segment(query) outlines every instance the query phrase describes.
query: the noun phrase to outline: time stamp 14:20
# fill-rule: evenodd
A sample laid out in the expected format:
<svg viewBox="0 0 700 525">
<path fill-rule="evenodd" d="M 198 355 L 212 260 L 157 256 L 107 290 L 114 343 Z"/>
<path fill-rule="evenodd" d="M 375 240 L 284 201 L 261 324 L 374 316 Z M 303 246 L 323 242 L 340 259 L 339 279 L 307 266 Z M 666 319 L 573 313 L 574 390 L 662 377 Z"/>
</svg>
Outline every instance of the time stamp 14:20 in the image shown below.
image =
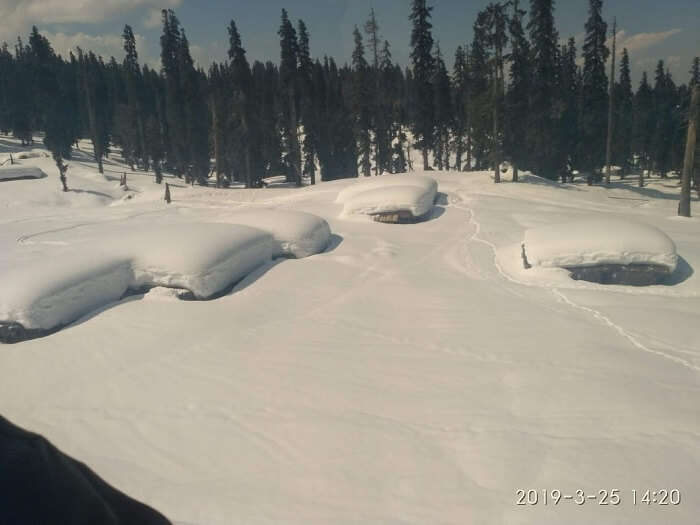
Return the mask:
<svg viewBox="0 0 700 525">
<path fill-rule="evenodd" d="M 587 491 L 580 489 L 570 492 L 562 491 L 558 489 L 516 489 L 516 505 L 524 506 L 547 505 L 555 506 L 565 503 L 572 503 L 576 505 L 595 504 L 603 506 L 617 506 L 630 501 L 634 505 L 647 505 L 676 506 L 681 503 L 681 493 L 679 489 L 648 489 L 638 490 L 634 489 L 625 494 L 618 489 L 602 489 L 595 491 Z"/>
</svg>

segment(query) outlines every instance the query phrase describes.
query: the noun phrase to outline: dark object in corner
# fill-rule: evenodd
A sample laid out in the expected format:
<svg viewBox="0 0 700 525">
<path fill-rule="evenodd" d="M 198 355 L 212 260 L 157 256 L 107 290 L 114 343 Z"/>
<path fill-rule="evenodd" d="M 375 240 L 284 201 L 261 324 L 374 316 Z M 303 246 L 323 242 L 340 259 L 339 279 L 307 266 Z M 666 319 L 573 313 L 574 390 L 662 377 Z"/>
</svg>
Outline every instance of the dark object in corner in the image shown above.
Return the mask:
<svg viewBox="0 0 700 525">
<path fill-rule="evenodd" d="M 565 269 L 569 271 L 573 280 L 581 280 L 603 284 L 612 284 L 636 286 L 643 286 L 659 284 L 663 284 L 670 275 L 669 269 L 664 266 L 649 264 L 631 264 L 627 265 L 617 264 L 603 264 L 599 265 L 584 267 L 566 267 Z"/>
<path fill-rule="evenodd" d="M 170 525 L 170 521 L 153 509 L 132 499 L 109 485 L 84 464 L 62 453 L 42 436 L 27 431 L 14 425 L 0 415 L 0 525 L 50 525 L 54 524 L 71 525 Z"/>
</svg>

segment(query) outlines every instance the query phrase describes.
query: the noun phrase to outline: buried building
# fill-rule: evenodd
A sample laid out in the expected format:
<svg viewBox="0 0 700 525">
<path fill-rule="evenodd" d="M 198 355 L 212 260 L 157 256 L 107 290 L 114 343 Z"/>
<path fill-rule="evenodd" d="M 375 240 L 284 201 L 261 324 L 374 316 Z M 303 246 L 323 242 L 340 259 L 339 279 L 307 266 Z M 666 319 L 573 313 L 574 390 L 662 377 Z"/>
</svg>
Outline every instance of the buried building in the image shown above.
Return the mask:
<svg viewBox="0 0 700 525">
<path fill-rule="evenodd" d="M 534 228 L 526 231 L 521 249 L 524 267 L 562 268 L 569 271 L 572 279 L 589 281 L 604 284 L 614 284 L 640 286 L 664 283 L 677 267 L 678 258 L 674 242 L 658 228 L 642 223 L 613 218 L 586 220 Z"/>
</svg>

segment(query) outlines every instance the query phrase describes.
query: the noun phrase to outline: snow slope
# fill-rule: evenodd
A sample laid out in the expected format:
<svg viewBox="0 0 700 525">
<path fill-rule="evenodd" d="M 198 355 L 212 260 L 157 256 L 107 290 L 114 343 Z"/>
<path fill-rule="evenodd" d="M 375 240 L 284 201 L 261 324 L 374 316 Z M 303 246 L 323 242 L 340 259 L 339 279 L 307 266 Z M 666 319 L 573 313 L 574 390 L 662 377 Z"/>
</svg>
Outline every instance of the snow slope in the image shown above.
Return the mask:
<svg viewBox="0 0 700 525">
<path fill-rule="evenodd" d="M 185 187 L 172 178 L 174 203 L 167 207 L 150 176 L 129 175 L 134 198 L 126 202 L 115 181 L 79 165 L 70 167 L 69 186 L 85 191 L 61 195 L 57 177 L 48 164 L 45 179 L 4 183 L 0 195 L 0 268 L 19 265 L 50 252 L 87 246 L 115 228 L 137 231 L 145 225 L 228 222 L 233 212 L 271 208 L 312 213 L 325 219 L 336 236 L 326 251 L 308 259 L 276 261 L 251 272 L 230 294 L 209 302 L 181 302 L 160 290 L 126 299 L 49 337 L 0 348 L 0 412 L 20 425 L 44 434 L 64 451 L 86 462 L 107 481 L 183 524 L 265 523 L 621 524 L 696 523 L 700 506 L 695 494 L 700 483 L 700 334 L 700 240 L 698 219 L 676 219 L 676 181 L 652 180 L 646 189 L 616 179 L 611 188 L 553 184 L 521 173 L 522 183 L 494 185 L 488 173 L 430 173 L 447 197 L 433 220 L 398 228 L 341 219 L 337 194 L 357 181 L 337 181 L 301 189 L 221 190 Z M 571 281 L 562 269 L 521 269 L 520 244 L 529 228 L 593 218 L 628 219 L 657 226 L 673 240 L 679 257 L 673 285 L 636 288 Z M 556 505 L 517 506 L 518 488 L 576 491 L 620 490 L 620 506 L 563 501 Z M 679 506 L 632 505 L 632 490 L 679 488 L 683 498 Z"/>
</svg>

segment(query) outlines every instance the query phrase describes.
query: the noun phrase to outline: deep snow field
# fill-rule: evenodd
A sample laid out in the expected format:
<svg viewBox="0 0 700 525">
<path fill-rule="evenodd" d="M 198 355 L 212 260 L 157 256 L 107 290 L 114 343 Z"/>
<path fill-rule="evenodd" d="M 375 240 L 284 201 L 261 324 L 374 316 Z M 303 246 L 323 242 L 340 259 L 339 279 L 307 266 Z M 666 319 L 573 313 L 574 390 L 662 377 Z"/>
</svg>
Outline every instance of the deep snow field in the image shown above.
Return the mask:
<svg viewBox="0 0 700 525">
<path fill-rule="evenodd" d="M 211 223 L 235 224 L 238 211 L 254 222 L 268 209 L 313 213 L 327 221 L 332 235 L 325 252 L 305 258 L 270 258 L 223 296 L 209 301 L 180 301 L 170 289 L 158 287 L 103 306 L 53 335 L 12 345 L 0 345 L 0 413 L 18 425 L 44 435 L 60 449 L 86 463 L 110 483 L 181 524 L 531 524 L 697 524 L 700 507 L 700 219 L 677 219 L 677 180 L 654 180 L 640 190 L 633 176 L 610 187 L 554 184 L 526 174 L 520 183 L 493 184 L 490 173 L 429 172 L 438 184 L 438 200 L 428 221 L 405 225 L 383 224 L 344 215 L 338 192 L 358 182 L 349 179 L 302 188 L 222 189 L 191 187 L 169 177 L 174 202 L 167 206 L 151 175 L 128 175 L 129 192 L 120 189 L 118 172 L 99 175 L 88 154 L 78 152 L 68 171 L 69 193 L 62 193 L 53 160 L 38 155 L 19 162 L 44 170 L 46 178 L 0 182 L 0 279 L 73 260 L 76 266 L 101 260 L 111 242 L 129 245 L 156 230 L 172 249 L 200 236 L 190 230 Z M 577 220 L 623 218 L 656 226 L 675 242 L 679 258 L 672 284 L 644 287 L 606 286 L 571 280 L 563 269 L 522 267 L 520 244 L 529 228 Z M 576 504 L 571 500 L 517 506 L 517 489 L 559 490 L 564 494 L 619 489 L 620 505 Z M 640 503 L 644 490 L 679 489 L 683 501 L 677 506 Z M 12 138 L 0 137 L 0 158 L 22 150 Z M 309 248 L 283 242 L 273 231 L 278 252 Z M 119 172 L 120 163 L 109 159 L 104 167 Z M 700 217 L 700 204 L 693 195 L 693 211 Z M 11 284 L 0 280 L 0 297 Z"/>
</svg>

